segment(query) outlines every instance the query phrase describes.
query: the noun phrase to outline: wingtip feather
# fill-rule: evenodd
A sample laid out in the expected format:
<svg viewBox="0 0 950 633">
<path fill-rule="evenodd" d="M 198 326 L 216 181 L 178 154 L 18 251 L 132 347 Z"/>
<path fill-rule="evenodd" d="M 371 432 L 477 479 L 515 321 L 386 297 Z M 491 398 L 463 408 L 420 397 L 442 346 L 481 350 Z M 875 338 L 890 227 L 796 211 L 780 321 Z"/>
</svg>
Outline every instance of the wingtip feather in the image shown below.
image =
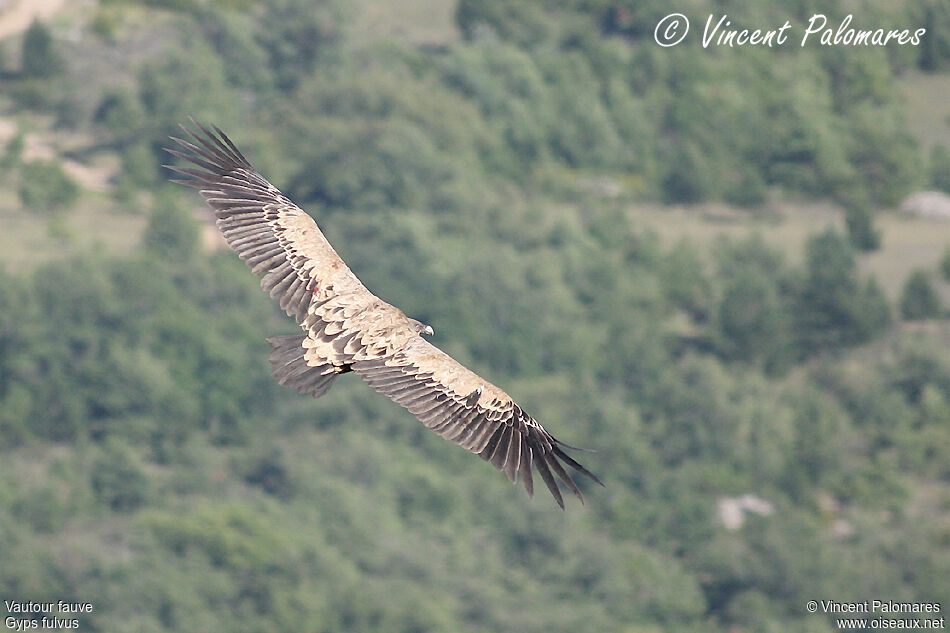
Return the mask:
<svg viewBox="0 0 950 633">
<path fill-rule="evenodd" d="M 595 475 L 571 457 L 559 447 L 567 445 L 557 440 L 556 439 L 553 448 L 553 453 L 559 458 L 570 466 L 575 470 L 583 474 L 595 482 L 605 488 L 605 484 Z"/>
<path fill-rule="evenodd" d="M 557 483 L 550 471 L 543 455 L 538 455 L 535 464 L 542 479 L 562 510 L 565 508 L 563 499 Z"/>
</svg>

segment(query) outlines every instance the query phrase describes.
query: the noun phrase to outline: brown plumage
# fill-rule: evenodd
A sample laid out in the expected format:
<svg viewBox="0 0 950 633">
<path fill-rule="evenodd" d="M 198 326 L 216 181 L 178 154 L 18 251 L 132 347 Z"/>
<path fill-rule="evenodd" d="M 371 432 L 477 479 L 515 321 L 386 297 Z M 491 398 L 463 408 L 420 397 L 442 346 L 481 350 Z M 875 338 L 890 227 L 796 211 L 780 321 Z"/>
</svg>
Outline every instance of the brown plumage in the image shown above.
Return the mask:
<svg viewBox="0 0 950 633">
<path fill-rule="evenodd" d="M 272 371 L 280 383 L 317 397 L 325 394 L 339 374 L 351 371 L 361 376 L 374 388 L 411 412 L 429 428 L 493 464 L 513 482 L 520 478 L 529 495 L 533 496 L 532 466 L 536 469 L 559 505 L 564 508 L 558 479 L 583 502 L 581 492 L 561 462 L 601 484 L 600 480 L 564 452 L 564 446 L 499 388 L 480 377 L 422 338 L 433 330 L 370 293 L 332 248 L 313 219 L 260 175 L 221 130 L 197 125 L 200 133 L 181 127 L 195 142 L 173 138 L 185 151 L 168 150 L 172 155 L 193 163 L 194 167 L 167 166 L 189 179 L 175 181 L 198 189 L 215 214 L 217 225 L 230 245 L 261 279 L 261 286 L 303 330 L 303 335 L 270 337 Z"/>
</svg>

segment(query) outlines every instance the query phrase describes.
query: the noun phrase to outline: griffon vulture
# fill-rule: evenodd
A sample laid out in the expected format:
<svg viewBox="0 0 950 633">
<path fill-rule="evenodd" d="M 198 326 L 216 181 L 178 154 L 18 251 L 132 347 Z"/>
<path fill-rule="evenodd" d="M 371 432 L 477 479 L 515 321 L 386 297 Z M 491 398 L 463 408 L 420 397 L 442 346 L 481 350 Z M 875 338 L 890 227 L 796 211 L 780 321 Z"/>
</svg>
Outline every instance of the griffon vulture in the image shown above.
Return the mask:
<svg viewBox="0 0 950 633">
<path fill-rule="evenodd" d="M 272 372 L 281 384 L 318 397 L 326 393 L 338 376 L 351 371 L 363 377 L 371 387 L 411 412 L 427 427 L 490 462 L 513 482 L 520 478 L 529 495 L 533 496 L 532 464 L 561 508 L 565 507 L 555 476 L 583 502 L 582 494 L 561 462 L 602 485 L 599 479 L 564 452 L 568 446 L 551 435 L 502 390 L 474 373 L 420 336 L 432 334 L 432 329 L 372 294 L 338 256 L 313 219 L 264 178 L 219 128 L 209 129 L 197 123 L 200 133 L 181 126 L 192 141 L 172 137 L 184 151 L 168 150 L 172 155 L 190 162 L 194 167 L 167 166 L 189 178 L 174 181 L 198 189 L 215 214 L 216 224 L 232 249 L 262 278 L 261 286 L 302 329 L 303 334 L 270 337 Z"/>
</svg>

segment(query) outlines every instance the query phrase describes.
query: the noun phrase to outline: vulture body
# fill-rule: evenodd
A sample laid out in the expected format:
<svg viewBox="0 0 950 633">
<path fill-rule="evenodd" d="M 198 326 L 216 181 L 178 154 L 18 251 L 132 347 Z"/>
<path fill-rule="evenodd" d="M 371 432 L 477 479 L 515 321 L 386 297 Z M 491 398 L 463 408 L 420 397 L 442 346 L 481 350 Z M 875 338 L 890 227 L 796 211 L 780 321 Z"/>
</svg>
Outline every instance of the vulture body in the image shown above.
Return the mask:
<svg viewBox="0 0 950 633">
<path fill-rule="evenodd" d="M 533 496 L 532 468 L 536 469 L 560 507 L 564 507 L 558 479 L 583 502 L 581 492 L 561 462 L 600 484 L 600 480 L 564 452 L 566 447 L 519 407 L 508 394 L 466 368 L 420 336 L 433 330 L 372 294 L 338 256 L 313 219 L 261 176 L 221 130 L 198 125 L 200 132 L 181 127 L 194 141 L 172 138 L 184 151 L 169 149 L 170 154 L 190 162 L 193 167 L 167 166 L 188 178 L 174 181 L 198 189 L 213 211 L 218 226 L 230 247 L 261 277 L 261 286 L 302 329 L 302 335 L 270 337 L 272 372 L 280 383 L 317 397 L 326 393 L 340 374 L 352 371 L 365 379 L 371 387 L 410 411 L 427 427 L 490 462 L 513 482 L 520 479 L 529 495 Z"/>
</svg>

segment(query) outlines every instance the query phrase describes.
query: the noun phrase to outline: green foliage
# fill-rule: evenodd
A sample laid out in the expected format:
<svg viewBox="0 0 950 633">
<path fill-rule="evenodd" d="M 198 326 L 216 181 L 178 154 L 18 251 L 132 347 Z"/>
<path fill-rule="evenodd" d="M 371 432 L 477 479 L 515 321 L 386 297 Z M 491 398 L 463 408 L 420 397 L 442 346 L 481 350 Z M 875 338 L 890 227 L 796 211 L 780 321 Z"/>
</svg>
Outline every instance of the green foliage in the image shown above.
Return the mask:
<svg viewBox="0 0 950 633">
<path fill-rule="evenodd" d="M 780 374 L 789 367 L 795 356 L 792 310 L 794 299 L 791 289 L 791 272 L 787 268 L 781 255 L 767 246 L 757 235 L 740 242 L 719 241 L 716 247 L 718 258 L 718 282 L 721 287 L 721 298 L 713 319 L 715 347 L 725 359 L 758 362 L 769 374 Z"/>
<path fill-rule="evenodd" d="M 275 78 L 277 87 L 284 90 L 291 89 L 314 70 L 318 60 L 336 45 L 340 38 L 340 17 L 337 4 L 324 0 L 317 2 L 310 0 L 267 0 L 256 36 L 257 41 L 268 56 L 271 72 Z"/>
<path fill-rule="evenodd" d="M 282 499 L 287 499 L 294 495 L 294 488 L 293 483 L 290 479 L 289 470 L 286 457 L 283 452 L 275 448 L 250 460 L 244 467 L 244 481 L 251 486 L 257 486 L 265 492 Z"/>
<path fill-rule="evenodd" d="M 146 247 L 154 252 L 156 256 L 167 260 L 188 261 L 196 254 L 199 243 L 199 236 L 197 224 L 187 209 L 175 203 L 176 200 L 165 195 L 157 198 L 143 237 L 143 242 Z"/>
<path fill-rule="evenodd" d="M 121 171 L 118 178 L 116 193 L 117 197 L 131 200 L 135 191 L 153 182 L 158 172 L 155 153 L 149 143 L 143 140 L 138 140 L 124 148 L 121 155 Z"/>
<path fill-rule="evenodd" d="M 944 0 L 924 0 L 926 1 L 911 5 L 911 15 L 927 30 L 919 50 L 918 65 L 922 70 L 931 72 L 939 70 L 947 66 L 950 61 L 950 38 L 946 27 L 950 22 L 950 5 Z"/>
<path fill-rule="evenodd" d="M 144 518 L 145 525 L 155 533 L 162 545 L 179 556 L 198 555 L 206 556 L 211 565 L 250 571 L 265 571 L 274 567 L 285 553 L 273 525 L 263 517 L 247 508 L 236 504 L 227 504 L 223 507 L 206 506 L 184 516 L 166 513 L 146 514 Z"/>
<path fill-rule="evenodd" d="M 677 144 L 675 156 L 669 161 L 671 168 L 663 182 L 664 199 L 668 202 L 675 203 L 696 203 L 711 196 L 713 184 L 713 175 L 709 166 L 704 157 L 704 153 L 696 146 L 688 142 Z"/>
<path fill-rule="evenodd" d="M 394 120 L 327 145 L 306 166 L 297 178 L 291 181 L 289 188 L 305 200 L 313 200 L 330 207 L 415 208 L 430 203 L 429 192 L 430 183 L 446 182 L 455 176 L 452 165 L 426 135 L 415 124 Z M 310 174 L 320 174 L 315 180 Z"/>
<path fill-rule="evenodd" d="M 873 278 L 864 283 L 859 280 L 853 252 L 845 238 L 832 228 L 822 234 L 812 238 L 807 245 L 805 276 L 801 283 L 797 298 L 796 327 L 799 344 L 807 353 L 864 343 L 880 333 L 890 322 L 890 311 L 885 297 Z"/>
<path fill-rule="evenodd" d="M 63 69 L 63 61 L 50 32 L 48 28 L 38 20 L 34 20 L 24 34 L 21 53 L 21 73 L 24 78 L 45 79 L 61 73 Z"/>
<path fill-rule="evenodd" d="M 122 20 L 121 8 L 111 3 L 104 2 L 98 5 L 90 21 L 90 30 L 97 36 L 108 42 L 114 42 L 118 33 Z"/>
<path fill-rule="evenodd" d="M 24 148 L 24 137 L 22 133 L 17 133 L 7 142 L 2 159 L 0 159 L 0 165 L 7 167 L 11 167 L 19 165 L 22 160 L 22 156 Z"/>
<path fill-rule="evenodd" d="M 728 202 L 740 207 L 754 208 L 762 205 L 767 200 L 768 190 L 764 177 L 757 170 L 749 169 L 737 179 L 733 188 L 725 189 L 723 198 Z"/>
<path fill-rule="evenodd" d="M 166 172 L 159 167 L 169 159 L 163 148 L 167 146 L 169 135 L 181 136 L 180 123 L 188 121 L 190 116 L 202 121 L 214 120 L 225 127 L 236 118 L 237 100 L 226 84 L 223 63 L 199 38 L 191 38 L 172 54 L 144 66 L 138 75 L 138 104 L 126 97 L 118 97 L 110 103 L 99 103 L 103 122 L 113 128 L 116 142 L 123 146 L 124 178 L 130 178 L 129 187 L 140 187 L 152 184 Z"/>
<path fill-rule="evenodd" d="M 522 185 L 569 180 L 592 173 L 615 176 L 629 194 L 686 203 L 722 199 L 741 206 L 759 207 L 772 189 L 831 196 L 850 205 L 892 205 L 917 183 L 921 163 L 895 104 L 891 67 L 884 51 L 854 57 L 836 49 L 799 48 L 765 62 L 759 55 L 730 50 L 699 58 L 684 48 L 658 51 L 648 28 L 665 14 L 661 3 L 571 3 L 558 11 L 547 2 L 476 0 L 459 3 L 455 18 L 467 40 L 439 52 L 396 44 L 349 46 L 343 4 L 334 1 L 268 0 L 257 14 L 242 2 L 186 3 L 179 7 L 172 55 L 145 60 L 134 93 L 111 84 L 89 117 L 102 124 L 123 156 L 122 195 L 157 180 L 163 139 L 190 115 L 232 129 L 238 121 L 265 129 L 309 161 L 294 168 L 292 192 L 333 207 L 380 206 L 440 208 L 499 184 L 482 181 L 487 172 Z M 83 101 L 58 98 L 47 81 L 34 86 L 26 82 L 16 88 L 22 103 L 54 105 L 81 126 Z M 772 7 L 755 7 L 744 17 L 751 23 L 769 23 L 777 15 Z M 711 3 L 699 0 L 694 7 L 699 13 Z"/>
<path fill-rule="evenodd" d="M 45 314 L 32 328 L 29 335 L 43 341 L 15 359 L 15 376 L 34 396 L 25 402 L 27 419 L 36 419 L 34 430 L 41 437 L 58 440 L 106 437 L 116 433 L 138 442 L 149 441 L 160 458 L 165 460 L 195 428 L 212 424 L 216 440 L 237 442 L 242 436 L 245 417 L 267 404 L 267 373 L 256 342 L 247 347 L 226 343 L 227 321 L 210 317 L 217 302 L 248 301 L 255 284 L 250 280 L 228 280 L 227 265 L 178 259 L 153 261 L 144 259 L 110 267 L 85 260 L 50 266 L 38 272 L 23 310 Z M 179 380 L 200 370 L 205 377 L 182 390 Z M 108 339 L 100 336 L 103 330 L 117 333 Z M 60 336 L 60 323 L 70 324 Z"/>
<path fill-rule="evenodd" d="M 237 11 L 205 6 L 196 16 L 204 38 L 208 40 L 223 63 L 228 83 L 248 90 L 261 91 L 271 90 L 275 82 L 270 69 L 267 51 L 255 41 L 255 35 L 258 30 L 270 28 L 274 25 L 262 23 L 255 29 L 249 27 L 248 22 L 254 19 L 254 13 L 246 10 L 251 7 L 235 7 Z M 290 66 L 286 66 L 281 70 L 277 70 L 280 76 L 289 75 L 293 72 Z M 309 47 L 323 47 L 327 42 L 311 43 L 303 44 Z M 232 4 L 248 3 L 248 0 L 234 0 Z"/>
<path fill-rule="evenodd" d="M 780 370 L 788 364 L 791 339 L 790 326 L 783 303 L 770 279 L 762 272 L 749 266 L 730 281 L 724 291 L 717 315 L 716 322 L 721 341 L 720 345 L 726 358 L 749 360 L 760 357 L 766 368 L 772 371 Z"/>
<path fill-rule="evenodd" d="M 935 189 L 950 193 L 950 151 L 945 145 L 937 144 L 931 149 L 930 164 L 930 185 Z"/>
<path fill-rule="evenodd" d="M 543 6 L 539 3 L 526 0 L 505 1 L 501 0 L 461 0 L 457 5 L 455 17 L 456 23 L 467 39 L 490 38 L 493 33 L 506 40 L 512 40 L 523 45 L 529 45 L 546 40 L 552 27 L 544 14 Z"/>
<path fill-rule="evenodd" d="M 873 251 L 879 249 L 881 244 L 881 232 L 874 228 L 872 213 L 865 206 L 851 206 L 846 210 L 845 220 L 849 241 L 854 248 L 861 251 Z"/>
<path fill-rule="evenodd" d="M 48 214 L 67 209 L 75 204 L 79 196 L 79 187 L 65 172 L 60 163 L 53 161 L 32 161 L 22 165 L 20 172 L 20 180 L 19 195 L 22 205 L 35 213 Z"/>
<path fill-rule="evenodd" d="M 803 264 L 790 264 L 760 239 L 666 246 L 629 212 L 632 198 L 750 205 L 788 195 L 829 196 L 856 210 L 891 205 L 924 173 L 900 113 L 892 72 L 911 62 L 895 53 L 795 47 L 774 51 L 656 47 L 651 28 L 670 10 L 666 3 L 463 0 L 455 13 L 462 40 L 449 33 L 435 45 L 350 36 L 342 2 L 142 1 L 127 16 L 70 45 L 80 61 L 67 77 L 12 80 L 15 101 L 54 107 L 65 139 L 94 139 L 71 158 L 121 160 L 118 193 L 132 212 L 150 211 L 140 250 L 113 260 L 81 251 L 0 281 L 0 594 L 24 598 L 92 601 L 96 609 L 81 627 L 101 631 L 640 631 L 809 631 L 821 626 L 800 607 L 809 599 L 948 595 L 950 563 L 939 527 L 945 518 L 950 367 L 944 336 L 888 327 L 890 311 L 877 282 L 859 276 L 854 250 L 876 234 L 864 211 L 849 214 L 849 239 L 832 230 L 811 239 Z M 560 439 L 598 450 L 581 460 L 608 482 L 604 490 L 581 482 L 588 505 L 560 513 L 540 489 L 533 503 L 484 463 L 438 437 L 350 375 L 318 401 L 281 389 L 270 376 L 264 335 L 294 330 L 233 253 L 203 251 L 184 197 L 164 191 L 161 148 L 188 116 L 223 127 L 271 181 L 312 212 L 335 247 L 372 291 L 434 327 L 437 345 L 506 389 Z M 820 7 L 806 1 L 742 6 L 749 25 L 806 19 Z M 749 495 L 771 503 L 772 514 L 747 513 L 742 528 L 728 530 L 717 515 L 717 502 Z M 692 18 L 729 8 L 704 0 L 682 8 Z M 16 152 L 10 152 L 13 178 L 26 183 Z"/>
<path fill-rule="evenodd" d="M 943 255 L 941 258 L 939 266 L 941 275 L 945 281 L 950 281 L 950 245 L 944 251 Z"/>
<path fill-rule="evenodd" d="M 854 129 L 849 154 L 851 164 L 856 168 L 861 187 L 872 203 L 881 206 L 897 206 L 919 181 L 919 174 L 923 173 L 921 157 L 914 140 L 903 128 L 903 121 L 890 112 L 886 114 L 879 108 L 861 107 L 852 112 L 850 122 Z"/>
<path fill-rule="evenodd" d="M 712 300 L 712 293 L 710 281 L 703 271 L 703 262 L 698 258 L 694 249 L 687 243 L 681 243 L 678 247 L 674 248 L 665 259 L 663 273 L 663 285 L 670 300 L 680 307 L 688 311 L 698 320 L 705 320 L 711 308 Z"/>
<path fill-rule="evenodd" d="M 925 271 L 919 269 L 912 272 L 906 280 L 901 293 L 900 308 L 903 318 L 909 320 L 917 320 L 940 317 L 942 310 L 939 298 L 931 282 L 929 274 Z"/>
<path fill-rule="evenodd" d="M 105 94 L 93 113 L 93 121 L 104 126 L 115 138 L 123 141 L 139 132 L 143 117 L 142 106 L 129 91 L 115 90 Z"/>
<path fill-rule="evenodd" d="M 946 401 L 950 388 L 950 368 L 938 341 L 929 337 L 915 337 L 904 342 L 896 349 L 884 367 L 886 382 L 881 385 L 882 390 L 895 391 L 899 398 L 899 402 L 908 409 L 902 420 L 900 435 L 894 438 L 894 444 L 898 449 L 902 467 L 917 473 L 947 473 L 948 459 L 939 449 L 947 428 L 944 422 L 946 414 Z"/>
<path fill-rule="evenodd" d="M 115 439 L 112 439 L 103 446 L 102 452 L 94 463 L 91 481 L 91 487 L 97 499 L 115 512 L 127 512 L 135 510 L 147 500 L 148 495 L 149 481 L 138 459 L 127 444 Z"/>
</svg>

